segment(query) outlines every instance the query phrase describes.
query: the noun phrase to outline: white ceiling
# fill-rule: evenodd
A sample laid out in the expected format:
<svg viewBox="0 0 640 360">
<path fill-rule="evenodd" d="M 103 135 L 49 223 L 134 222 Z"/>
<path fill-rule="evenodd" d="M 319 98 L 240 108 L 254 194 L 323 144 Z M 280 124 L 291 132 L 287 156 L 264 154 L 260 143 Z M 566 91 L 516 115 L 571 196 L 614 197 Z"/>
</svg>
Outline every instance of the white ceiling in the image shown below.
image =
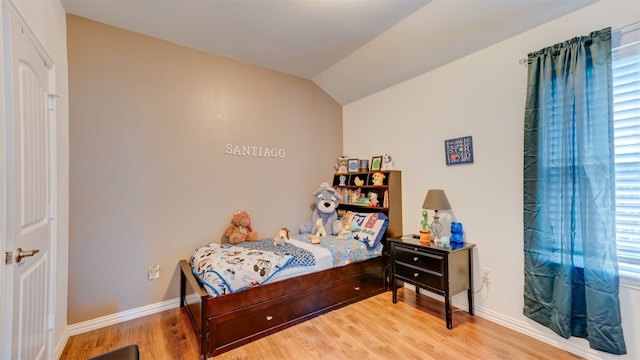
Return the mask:
<svg viewBox="0 0 640 360">
<path fill-rule="evenodd" d="M 60 0 L 68 13 L 190 47 L 243 61 L 312 80 L 341 104 L 346 104 L 433 69 L 495 43 L 593 3 L 599 0 L 280 0 Z"/>
</svg>

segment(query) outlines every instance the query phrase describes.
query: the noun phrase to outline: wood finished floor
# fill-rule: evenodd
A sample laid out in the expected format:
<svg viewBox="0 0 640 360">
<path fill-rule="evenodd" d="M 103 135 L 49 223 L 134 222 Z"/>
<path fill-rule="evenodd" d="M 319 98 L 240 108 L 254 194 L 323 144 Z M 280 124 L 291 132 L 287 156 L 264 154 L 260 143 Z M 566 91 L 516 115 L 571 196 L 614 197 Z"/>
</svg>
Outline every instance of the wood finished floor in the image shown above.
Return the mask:
<svg viewBox="0 0 640 360">
<path fill-rule="evenodd" d="M 455 311 L 453 317 L 453 330 L 446 330 L 443 304 L 423 295 L 415 296 L 415 292 L 399 289 L 399 303 L 392 304 L 390 291 L 328 313 L 241 347 L 216 356 L 214 360 L 247 359 L 332 359 L 419 359 L 423 360 L 440 359 L 519 359 L 553 359 L 558 360 L 582 358 L 479 317 L 471 316 L 464 311 Z M 82 360 L 122 346 L 134 343 L 138 344 L 142 360 L 175 359 L 199 359 L 198 340 L 186 314 L 180 308 L 167 311 L 70 337 L 60 360 Z"/>
</svg>

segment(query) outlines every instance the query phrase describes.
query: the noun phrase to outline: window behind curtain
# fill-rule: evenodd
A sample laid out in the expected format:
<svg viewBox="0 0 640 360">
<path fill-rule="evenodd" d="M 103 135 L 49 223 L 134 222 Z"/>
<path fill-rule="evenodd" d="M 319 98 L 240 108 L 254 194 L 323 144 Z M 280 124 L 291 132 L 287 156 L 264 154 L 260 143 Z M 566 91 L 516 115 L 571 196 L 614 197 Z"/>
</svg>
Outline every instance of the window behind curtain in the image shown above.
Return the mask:
<svg viewBox="0 0 640 360">
<path fill-rule="evenodd" d="M 640 40 L 613 48 L 613 98 L 616 176 L 616 231 L 617 237 L 619 270 L 621 278 L 621 283 L 640 285 Z"/>
</svg>

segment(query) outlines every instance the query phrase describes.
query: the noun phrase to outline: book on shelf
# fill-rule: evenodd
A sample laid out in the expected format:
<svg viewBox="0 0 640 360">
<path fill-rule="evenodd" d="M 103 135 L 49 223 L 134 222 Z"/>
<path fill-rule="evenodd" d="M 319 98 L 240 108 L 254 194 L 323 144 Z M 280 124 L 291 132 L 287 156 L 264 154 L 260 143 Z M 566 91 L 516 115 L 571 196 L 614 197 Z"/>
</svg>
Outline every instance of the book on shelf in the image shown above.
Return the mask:
<svg viewBox="0 0 640 360">
<path fill-rule="evenodd" d="M 386 190 L 384 191 L 383 200 L 383 207 L 388 208 L 389 206 L 388 190 Z"/>
</svg>

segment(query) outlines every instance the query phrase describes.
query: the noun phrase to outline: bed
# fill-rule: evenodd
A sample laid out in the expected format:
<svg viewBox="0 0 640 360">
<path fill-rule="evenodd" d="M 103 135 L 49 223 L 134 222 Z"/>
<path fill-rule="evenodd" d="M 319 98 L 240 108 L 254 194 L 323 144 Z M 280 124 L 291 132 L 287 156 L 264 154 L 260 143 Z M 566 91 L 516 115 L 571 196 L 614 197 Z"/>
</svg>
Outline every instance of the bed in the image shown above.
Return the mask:
<svg viewBox="0 0 640 360">
<path fill-rule="evenodd" d="M 280 270 L 265 275 L 270 280 L 260 283 L 247 278 L 238 285 L 231 281 L 214 278 L 202 278 L 203 269 L 213 272 L 212 266 L 199 264 L 204 254 L 199 247 L 190 260 L 181 260 L 180 305 L 188 314 L 200 338 L 202 359 L 214 356 L 340 307 L 388 291 L 388 259 L 386 239 L 384 228 L 375 242 L 360 238 L 359 230 L 355 229 L 352 235 L 345 240 L 330 236 L 322 238 L 322 246 L 342 243 L 345 248 L 354 249 L 348 255 L 341 251 L 341 256 L 331 258 L 319 257 L 313 265 L 308 265 L 311 270 L 302 272 L 299 266 L 288 266 L 292 261 L 287 256 L 271 263 Z M 224 252 L 228 259 L 230 250 L 238 258 L 248 262 L 246 255 L 238 255 L 240 250 L 227 245 L 211 244 L 213 251 L 205 250 L 204 255 L 208 256 L 210 252 Z M 322 248 L 318 245 L 309 245 L 308 235 L 292 236 L 291 243 L 313 251 L 313 247 Z M 253 244 L 248 245 L 251 253 L 258 251 L 253 246 L 270 246 L 274 239 L 262 239 Z M 261 271 L 260 266 L 253 264 L 248 267 Z M 356 214 L 361 219 L 371 214 Z M 227 269 L 218 268 L 216 276 Z"/>
</svg>

